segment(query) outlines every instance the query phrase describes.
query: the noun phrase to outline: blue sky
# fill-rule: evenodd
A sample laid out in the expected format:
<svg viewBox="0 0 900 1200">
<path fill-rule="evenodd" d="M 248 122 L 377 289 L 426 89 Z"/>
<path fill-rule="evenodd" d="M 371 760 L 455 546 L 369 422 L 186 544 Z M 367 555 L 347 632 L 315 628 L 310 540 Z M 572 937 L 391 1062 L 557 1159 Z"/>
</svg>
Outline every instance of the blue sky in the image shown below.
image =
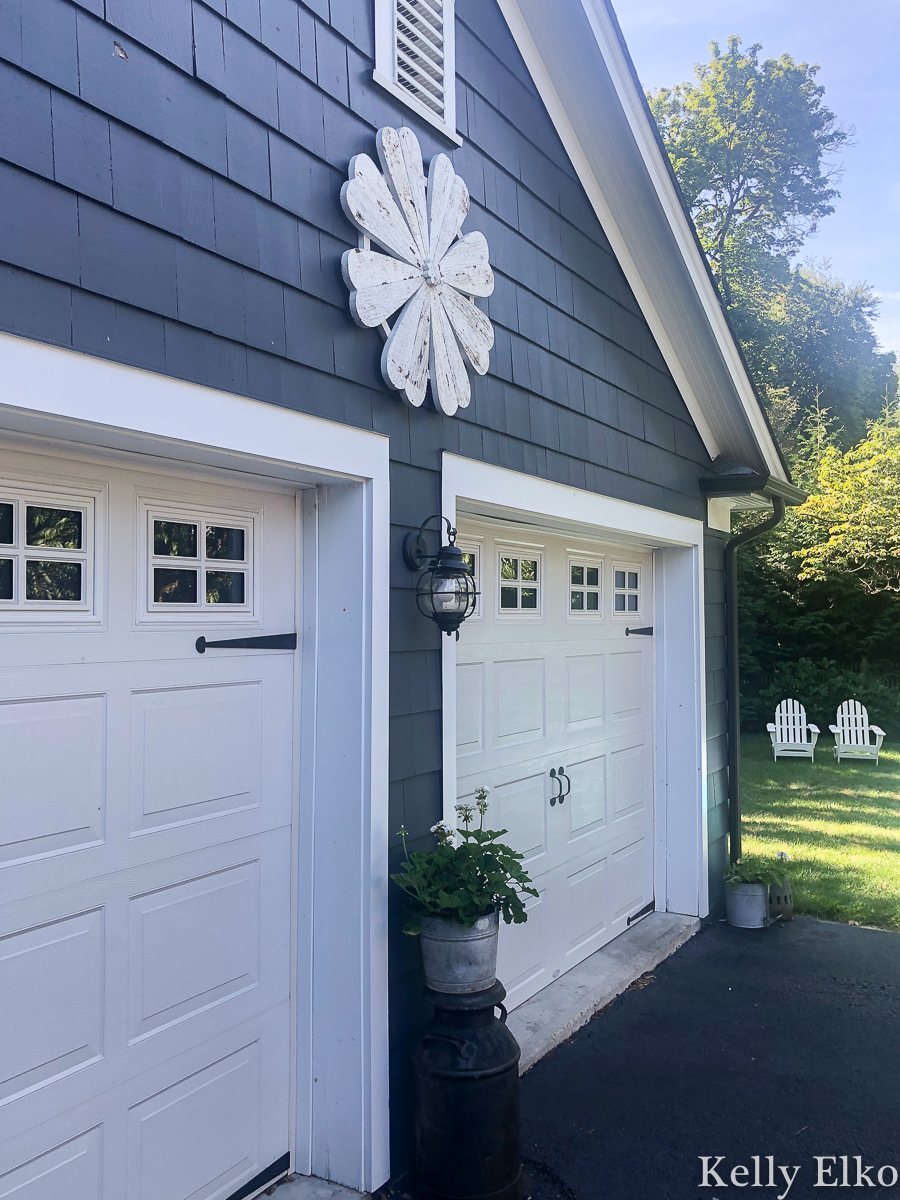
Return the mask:
<svg viewBox="0 0 900 1200">
<path fill-rule="evenodd" d="M 818 234 L 807 242 L 803 254 L 831 260 L 833 274 L 850 282 L 867 281 L 883 300 L 876 328 L 883 347 L 900 353 L 900 67 L 900 0 L 756 0 L 612 0 L 639 75 L 646 89 L 692 79 L 694 62 L 707 60 L 706 46 L 713 39 L 724 45 L 729 34 L 740 34 L 745 45 L 762 42 L 762 57 L 778 57 L 786 51 L 796 60 L 820 64 L 818 82 L 825 86 L 825 100 L 845 126 L 856 126 L 854 144 L 839 154 L 844 171 L 834 213 L 820 222 Z"/>
</svg>

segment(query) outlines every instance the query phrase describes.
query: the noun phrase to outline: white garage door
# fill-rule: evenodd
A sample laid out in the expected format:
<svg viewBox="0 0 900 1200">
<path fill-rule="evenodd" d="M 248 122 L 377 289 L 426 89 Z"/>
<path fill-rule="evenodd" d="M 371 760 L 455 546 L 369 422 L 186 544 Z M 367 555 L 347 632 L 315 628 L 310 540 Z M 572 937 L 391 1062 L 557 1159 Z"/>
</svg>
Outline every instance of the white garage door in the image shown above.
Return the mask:
<svg viewBox="0 0 900 1200">
<path fill-rule="evenodd" d="M 171 470 L 134 456 L 91 460 L 0 448 L 0 1152 L 0 1197 L 37 1200 L 208 1200 L 229 1196 L 289 1151 L 291 839 L 294 654 L 287 650 L 195 649 L 195 641 L 289 633 L 295 631 L 295 494 Z"/>
<path fill-rule="evenodd" d="M 509 841 L 522 852 L 541 898 L 530 903 L 526 925 L 502 927 L 498 971 L 514 1007 L 624 930 L 631 917 L 653 900 L 653 679 L 652 637 L 625 632 L 652 625 L 652 558 L 645 553 L 554 536 L 537 537 L 533 530 L 461 524 L 459 545 L 473 556 L 480 592 L 479 611 L 463 625 L 457 651 L 457 723 L 459 796 L 468 799 L 480 784 L 490 788 L 489 826 L 510 829 Z"/>
</svg>

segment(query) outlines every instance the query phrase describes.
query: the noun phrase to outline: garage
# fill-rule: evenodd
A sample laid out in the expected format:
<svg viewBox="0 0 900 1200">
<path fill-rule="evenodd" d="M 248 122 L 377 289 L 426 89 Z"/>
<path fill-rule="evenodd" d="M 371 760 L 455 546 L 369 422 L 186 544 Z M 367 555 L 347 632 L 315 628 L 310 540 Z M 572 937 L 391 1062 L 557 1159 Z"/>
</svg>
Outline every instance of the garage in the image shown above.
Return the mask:
<svg viewBox="0 0 900 1200">
<path fill-rule="evenodd" d="M 4 1142 L 17 1141 L 17 1168 L 2 1177 L 2 1195 L 159 1199 L 227 1197 L 278 1162 L 286 1170 L 291 1143 L 292 828 L 297 658 L 291 648 L 215 646 L 217 642 L 296 633 L 297 625 L 297 490 L 239 475 L 169 466 L 135 455 L 85 456 L 22 443 L 0 448 L 0 623 L 4 644 L 0 712 L 3 901 L 0 935 L 0 1054 Z"/>
<path fill-rule="evenodd" d="M 458 796 L 469 800 L 478 786 L 490 788 L 490 827 L 509 829 L 509 842 L 521 852 L 541 898 L 530 901 L 527 924 L 502 929 L 498 970 L 514 1008 L 624 930 L 654 899 L 653 728 L 653 556 L 637 547 L 543 531 L 530 524 L 459 521 L 459 542 L 476 574 L 479 609 L 462 627 L 456 658 Z"/>
</svg>

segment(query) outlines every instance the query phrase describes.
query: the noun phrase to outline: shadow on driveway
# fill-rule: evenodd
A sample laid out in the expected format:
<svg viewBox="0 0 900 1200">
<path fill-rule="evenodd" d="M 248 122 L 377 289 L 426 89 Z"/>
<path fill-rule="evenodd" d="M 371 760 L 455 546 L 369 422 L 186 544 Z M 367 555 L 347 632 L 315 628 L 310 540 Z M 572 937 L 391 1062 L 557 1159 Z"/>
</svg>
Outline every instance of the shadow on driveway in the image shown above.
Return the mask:
<svg viewBox="0 0 900 1200">
<path fill-rule="evenodd" d="M 543 1200 L 766 1200 L 786 1192 L 781 1164 L 795 1177 L 787 1193 L 791 1200 L 811 1200 L 834 1194 L 817 1183 L 816 1156 L 847 1155 L 851 1195 L 900 1195 L 900 1187 L 878 1186 L 877 1169 L 891 1163 L 900 1173 L 900 934 L 800 919 L 762 931 L 743 931 L 715 923 L 622 996 L 522 1078 L 522 1140 L 527 1170 L 526 1197 Z M 701 1187 L 700 1156 L 723 1157 L 717 1171 L 726 1186 Z M 857 1154 L 875 1187 L 857 1183 Z M 827 1181 L 843 1183 L 840 1157 Z M 760 1156 L 760 1186 L 755 1186 L 753 1155 Z M 769 1186 L 768 1155 L 773 1156 L 776 1186 Z M 749 1169 L 732 1181 L 730 1171 L 741 1164 Z"/>
</svg>

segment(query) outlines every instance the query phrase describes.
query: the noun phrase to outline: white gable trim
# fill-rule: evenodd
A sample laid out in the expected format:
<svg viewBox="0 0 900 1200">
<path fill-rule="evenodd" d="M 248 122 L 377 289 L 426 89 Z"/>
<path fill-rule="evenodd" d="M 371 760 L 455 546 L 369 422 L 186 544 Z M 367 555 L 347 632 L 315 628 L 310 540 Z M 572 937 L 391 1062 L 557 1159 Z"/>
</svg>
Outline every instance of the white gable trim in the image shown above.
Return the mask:
<svg viewBox="0 0 900 1200">
<path fill-rule="evenodd" d="M 497 0 L 544 103 L 711 457 L 724 454 L 743 462 L 755 452 L 772 476 L 786 481 L 787 476 L 662 153 L 611 13 L 603 0 L 558 0 L 550 7 L 542 0 Z M 619 114 L 609 110 L 613 94 L 618 101 Z"/>
</svg>

